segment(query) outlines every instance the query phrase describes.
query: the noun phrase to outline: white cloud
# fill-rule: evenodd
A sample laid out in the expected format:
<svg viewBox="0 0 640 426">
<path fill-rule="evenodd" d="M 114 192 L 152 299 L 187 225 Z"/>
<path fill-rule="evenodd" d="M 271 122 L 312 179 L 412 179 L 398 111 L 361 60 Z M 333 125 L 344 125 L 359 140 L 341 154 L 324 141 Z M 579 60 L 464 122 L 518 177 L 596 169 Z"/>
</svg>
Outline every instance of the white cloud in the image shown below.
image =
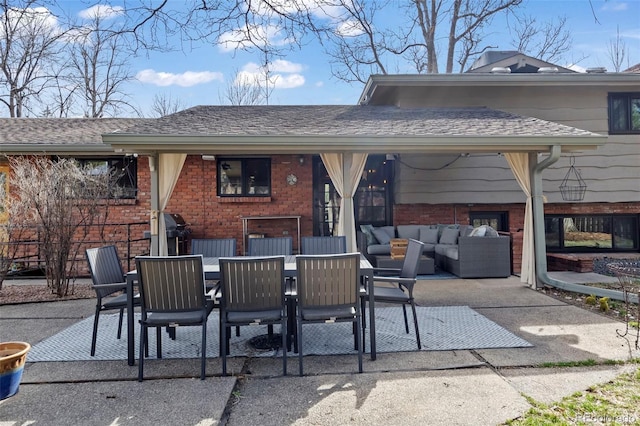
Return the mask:
<svg viewBox="0 0 640 426">
<path fill-rule="evenodd" d="M 305 77 L 299 73 L 304 69 L 303 65 L 284 60 L 275 60 L 269 66 L 269 71 L 268 75 L 269 81 L 269 86 L 278 89 L 287 89 L 300 87 L 305 84 Z M 249 62 L 243 66 L 236 76 L 236 83 L 255 85 L 264 85 L 266 75 L 264 67 L 252 62 Z"/>
<path fill-rule="evenodd" d="M 92 19 L 96 18 L 109 19 L 114 18 L 123 14 L 124 14 L 124 8 L 119 6 L 99 5 L 95 5 L 91 7 L 83 10 L 78 13 L 78 17 L 85 19 Z"/>
<path fill-rule="evenodd" d="M 8 22 L 10 27 L 14 29 L 17 36 L 23 33 L 31 35 L 35 32 L 42 34 L 47 30 L 54 34 L 60 30 L 58 23 L 57 17 L 50 12 L 46 7 L 37 7 L 35 8 L 27 8 L 23 9 L 17 8 L 12 8 L 6 11 L 2 15 L 2 19 Z"/>
<path fill-rule="evenodd" d="M 249 47 L 253 45 L 262 46 L 270 45 L 271 46 L 284 46 L 292 43 L 293 40 L 287 38 L 285 33 L 278 26 L 274 25 L 258 26 L 256 25 L 243 28 L 238 28 L 221 34 L 218 40 L 218 46 L 221 51 L 228 52 Z"/>
<path fill-rule="evenodd" d="M 223 77 L 222 73 L 205 71 L 199 72 L 189 71 L 178 74 L 163 72 L 159 72 L 152 69 L 146 69 L 137 73 L 136 78 L 141 82 L 163 87 L 175 85 L 182 87 L 189 87 L 210 82 L 216 80 L 223 81 Z"/>
<path fill-rule="evenodd" d="M 345 37 L 353 37 L 358 36 L 364 33 L 364 31 L 361 24 L 354 20 L 346 20 L 348 21 L 341 22 L 336 25 L 335 32 L 337 35 Z"/>
<path fill-rule="evenodd" d="M 615 11 L 613 12 L 626 11 L 628 8 L 628 4 L 625 2 L 608 2 L 610 3 L 605 3 L 602 8 L 603 11 Z"/>
</svg>

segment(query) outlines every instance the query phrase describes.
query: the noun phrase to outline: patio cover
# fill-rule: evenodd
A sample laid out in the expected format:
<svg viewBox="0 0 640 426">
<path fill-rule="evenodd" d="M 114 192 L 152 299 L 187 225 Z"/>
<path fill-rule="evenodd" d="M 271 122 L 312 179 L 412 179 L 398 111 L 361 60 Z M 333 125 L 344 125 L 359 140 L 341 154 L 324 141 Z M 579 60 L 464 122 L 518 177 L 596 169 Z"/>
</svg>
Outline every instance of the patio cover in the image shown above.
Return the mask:
<svg viewBox="0 0 640 426">
<path fill-rule="evenodd" d="M 125 130 L 103 135 L 103 142 L 110 145 L 115 151 L 148 155 L 155 166 L 152 170 L 152 222 L 163 219 L 158 182 L 165 181 L 165 173 L 171 173 L 176 180 L 180 170 L 164 170 L 162 158 L 167 154 L 247 155 L 255 154 L 344 154 L 339 157 L 322 155 L 328 170 L 334 170 L 338 157 L 342 164 L 342 177 L 352 179 L 361 174 L 364 161 L 353 154 L 384 153 L 458 153 L 462 152 L 483 153 L 549 153 L 555 146 L 566 152 L 594 149 L 606 142 L 606 136 L 535 118 L 484 108 L 407 108 L 361 105 L 337 106 L 199 106 L 154 120 L 146 121 Z M 351 222 L 340 232 L 347 236 L 348 251 L 355 250 L 355 223 Z M 527 250 L 523 252 L 523 269 L 533 270 L 534 254 Z M 152 253 L 160 253 L 158 242 L 157 227 L 152 226 Z M 533 227 L 525 224 L 525 240 L 532 241 Z M 535 275 L 522 276 L 522 280 L 534 285 Z M 335 172 L 330 172 L 336 188 L 342 188 Z M 352 204 L 343 203 L 344 207 L 352 210 L 348 213 L 353 217 Z M 358 164 L 360 171 L 352 169 L 352 164 Z M 529 200 L 536 195 L 528 195 Z"/>
</svg>

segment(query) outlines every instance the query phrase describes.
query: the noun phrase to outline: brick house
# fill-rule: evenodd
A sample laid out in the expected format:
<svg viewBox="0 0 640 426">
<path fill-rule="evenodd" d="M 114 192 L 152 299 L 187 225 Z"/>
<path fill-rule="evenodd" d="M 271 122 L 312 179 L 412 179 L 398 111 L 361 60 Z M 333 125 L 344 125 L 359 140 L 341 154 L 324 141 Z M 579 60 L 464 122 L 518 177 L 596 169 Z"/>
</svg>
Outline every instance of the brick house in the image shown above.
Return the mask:
<svg viewBox="0 0 640 426">
<path fill-rule="evenodd" d="M 241 253 L 245 239 L 242 216 L 299 216 L 301 235 L 331 235 L 336 225 L 340 200 L 319 155 L 324 152 L 369 153 L 362 180 L 354 198 L 356 224 L 489 223 L 512 235 L 514 272 L 520 272 L 525 198 L 504 157 L 504 153 L 526 153 L 535 161 L 551 154 L 554 146 L 563 154 L 543 174 L 543 187 L 549 202 L 544 207 L 544 227 L 548 251 L 638 252 L 640 199 L 640 131 L 632 127 L 640 94 L 640 74 L 496 74 L 482 72 L 456 75 L 371 76 L 357 106 L 200 106 L 158 119 L 0 119 L 0 146 L 5 154 L 67 155 L 87 160 L 99 158 L 130 169 L 131 197 L 117 200 L 111 218 L 119 223 L 139 224 L 117 234 L 133 240 L 130 256 L 148 251 L 149 241 L 141 238 L 152 210 L 153 178 L 159 154 L 187 154 L 165 212 L 180 214 L 189 225 L 192 238 L 236 238 Z M 606 225 L 597 225 L 610 236 L 610 247 L 579 247 L 567 245 L 558 222 L 574 218 L 595 217 Z M 583 202 L 564 202 L 558 188 L 572 161 L 588 185 Z M 296 235 L 296 220 L 275 219 L 253 222 L 247 232 L 271 236 Z M 627 126 L 611 131 L 610 126 L 618 122 L 610 114 L 627 112 Z M 624 229 L 625 245 L 618 248 L 616 229 Z"/>
</svg>

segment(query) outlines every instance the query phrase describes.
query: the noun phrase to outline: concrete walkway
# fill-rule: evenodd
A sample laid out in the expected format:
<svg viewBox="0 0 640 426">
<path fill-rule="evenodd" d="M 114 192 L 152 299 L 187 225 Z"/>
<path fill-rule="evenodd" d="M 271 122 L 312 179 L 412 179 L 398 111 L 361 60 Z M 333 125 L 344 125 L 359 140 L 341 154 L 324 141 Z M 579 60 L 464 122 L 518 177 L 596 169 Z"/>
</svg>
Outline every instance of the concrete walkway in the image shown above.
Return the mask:
<svg viewBox="0 0 640 426">
<path fill-rule="evenodd" d="M 386 424 L 396 425 L 496 425 L 517 417 L 530 408 L 527 398 L 549 403 L 634 369 L 633 365 L 602 365 L 607 360 L 627 360 L 638 355 L 616 332 L 625 326 L 621 323 L 548 297 L 523 285 L 516 276 L 504 279 L 421 281 L 417 286 L 417 300 L 421 306 L 466 305 L 534 345 L 528 348 L 380 353 L 376 362 L 365 356 L 364 374 L 357 374 L 356 356 L 327 356 L 305 357 L 305 377 L 297 377 L 297 357 L 290 357 L 290 376 L 281 376 L 281 359 L 231 358 L 229 368 L 234 376 L 220 377 L 221 367 L 219 358 L 208 359 L 206 381 L 199 381 L 199 359 L 145 361 L 145 382 L 137 383 L 137 367 L 128 367 L 126 361 L 42 362 L 27 364 L 19 394 L 0 402 L 0 426 L 36 424 L 49 425 L 290 425 Z M 34 344 L 93 314 L 94 300 L 0 306 L 0 341 L 21 340 Z M 601 365 L 591 367 L 543 368 L 544 363 L 580 362 L 592 359 Z M 602 282 L 604 278 L 596 276 L 588 279 Z M 574 276 L 575 283 L 585 277 Z"/>
</svg>

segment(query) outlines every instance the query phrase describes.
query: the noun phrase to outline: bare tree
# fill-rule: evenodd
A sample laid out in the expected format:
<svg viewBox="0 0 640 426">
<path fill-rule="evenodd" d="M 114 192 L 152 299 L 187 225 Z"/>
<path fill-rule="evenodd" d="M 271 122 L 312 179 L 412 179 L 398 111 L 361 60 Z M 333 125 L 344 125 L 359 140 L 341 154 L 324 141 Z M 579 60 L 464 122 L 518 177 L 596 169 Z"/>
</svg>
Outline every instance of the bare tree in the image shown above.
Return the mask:
<svg viewBox="0 0 640 426">
<path fill-rule="evenodd" d="M 519 16 L 514 13 L 515 23 L 510 29 L 513 35 L 511 44 L 520 52 L 526 53 L 536 58 L 550 62 L 555 62 L 562 58 L 571 48 L 571 35 L 569 31 L 566 27 L 566 16 L 558 17 L 557 22 L 539 22 L 534 16 Z"/>
<path fill-rule="evenodd" d="M 607 54 L 615 72 L 620 72 L 623 66 L 624 61 L 627 54 L 627 50 L 626 43 L 620 38 L 619 28 L 617 28 L 616 38 L 610 40 L 607 46 Z"/>
<path fill-rule="evenodd" d="M 51 80 L 50 70 L 58 68 L 55 64 L 60 48 L 59 41 L 64 34 L 57 25 L 57 19 L 45 8 L 40 6 L 43 2 L 35 0 L 19 0 L 15 1 L 4 0 L 0 2 L 0 88 L 0 101 L 6 106 L 11 117 L 23 117 L 28 100 L 32 99 L 36 100 L 48 86 Z"/>
<path fill-rule="evenodd" d="M 73 160 L 69 159 L 52 160 L 45 156 L 31 157 L 8 157 L 12 172 L 10 180 L 12 209 L 18 209 L 11 212 L 14 220 L 21 221 L 22 228 L 39 229 L 40 247 L 45 265 L 48 286 L 55 294 L 62 296 L 68 294 L 70 282 L 82 242 L 87 236 L 92 225 L 106 221 L 111 182 L 115 180 L 114 171 L 97 169 L 90 165 L 83 167 Z"/>
<path fill-rule="evenodd" d="M 98 118 L 107 115 L 113 115 L 123 108 L 135 109 L 127 99 L 126 95 L 122 90 L 123 85 L 134 78 L 128 64 L 128 58 L 131 53 L 126 50 L 127 44 L 122 29 L 109 20 L 122 14 L 122 9 L 101 7 L 89 9 L 89 24 L 75 28 L 70 34 L 70 60 L 69 65 L 72 71 L 72 78 L 78 82 L 77 89 L 74 94 L 80 97 L 84 106 L 84 113 L 85 117 Z"/>
<path fill-rule="evenodd" d="M 495 16 L 518 7 L 523 0 L 413 0 L 404 7 L 404 24 L 394 23 L 394 29 L 386 23 L 388 14 L 398 15 L 399 11 L 394 3 L 359 0 L 338 0 L 332 9 L 341 11 L 334 14 L 334 20 L 341 23 L 333 33 L 326 45 L 332 60 L 334 76 L 342 80 L 365 82 L 369 75 L 376 73 L 387 74 L 389 69 L 395 68 L 401 72 L 409 65 L 418 73 L 436 73 L 440 71 L 439 60 L 441 48 L 445 53 L 445 72 L 450 73 L 454 71 L 454 62 L 461 64 L 461 71 L 471 57 L 480 53 L 491 46 L 480 46 L 485 36 L 485 29 Z M 441 46 L 441 40 L 447 40 Z"/>
<path fill-rule="evenodd" d="M 237 70 L 236 70 L 233 77 L 226 85 L 223 93 L 219 95 L 220 104 L 241 105 L 259 105 L 264 103 L 264 97 L 260 82 L 257 77 L 244 74 Z"/>
<path fill-rule="evenodd" d="M 185 108 L 184 103 L 179 99 L 173 99 L 171 95 L 161 94 L 156 93 L 154 96 L 151 108 L 151 110 L 155 116 L 161 117 L 167 115 L 175 113 Z"/>
</svg>

